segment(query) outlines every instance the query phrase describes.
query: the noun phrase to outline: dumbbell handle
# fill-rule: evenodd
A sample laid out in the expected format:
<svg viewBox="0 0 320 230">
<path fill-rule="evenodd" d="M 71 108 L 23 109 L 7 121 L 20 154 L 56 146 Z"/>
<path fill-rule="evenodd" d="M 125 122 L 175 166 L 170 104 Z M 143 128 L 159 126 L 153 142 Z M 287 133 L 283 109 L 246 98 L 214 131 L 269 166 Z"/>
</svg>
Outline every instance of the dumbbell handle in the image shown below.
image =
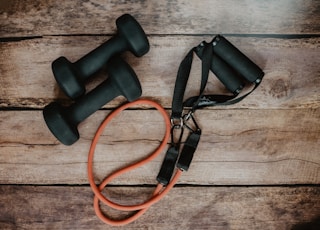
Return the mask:
<svg viewBox="0 0 320 230">
<path fill-rule="evenodd" d="M 106 62 L 108 60 L 111 58 L 112 54 L 119 53 L 120 53 L 126 50 L 127 46 L 126 41 L 121 35 L 117 34 L 116 35 L 112 37 L 108 40 L 95 49 L 90 52 L 74 63 L 75 66 L 78 71 L 79 77 L 83 80 L 85 80 L 90 76 L 98 71 Z"/>
<path fill-rule="evenodd" d="M 99 85 L 93 90 L 78 100 L 73 104 L 69 107 L 68 107 L 66 112 L 67 118 L 70 122 L 71 120 L 74 125 L 77 125 L 110 101 L 122 93 L 111 83 L 111 79 L 113 78 L 109 78 Z"/>
</svg>

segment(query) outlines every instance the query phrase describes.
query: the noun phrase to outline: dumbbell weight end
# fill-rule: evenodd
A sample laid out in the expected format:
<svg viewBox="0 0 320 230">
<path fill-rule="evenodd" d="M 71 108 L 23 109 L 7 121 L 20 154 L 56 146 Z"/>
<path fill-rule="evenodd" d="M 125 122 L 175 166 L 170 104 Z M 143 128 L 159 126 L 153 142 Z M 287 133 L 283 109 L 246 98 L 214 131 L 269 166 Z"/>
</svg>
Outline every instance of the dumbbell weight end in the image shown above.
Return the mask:
<svg viewBox="0 0 320 230">
<path fill-rule="evenodd" d="M 65 107 L 64 107 L 59 104 L 55 102 L 52 102 L 44 108 L 43 113 L 44 119 L 48 127 L 51 132 L 59 141 L 65 145 L 70 145 L 76 142 L 79 138 L 79 133 L 77 129 L 77 126 L 75 126 L 66 119 Z"/>
<path fill-rule="evenodd" d="M 80 98 L 74 103 L 68 107 L 64 107 L 54 102 L 45 107 L 43 112 L 45 120 L 48 126 L 51 131 L 57 138 L 61 142 L 66 145 L 70 145 L 79 139 L 79 134 L 77 128 L 79 123 L 87 118 L 92 114 L 99 109 L 108 102 L 115 98 L 117 96 L 121 94 L 119 90 L 113 86 L 111 82 L 112 80 L 109 78 L 106 80 L 86 95 Z"/>
<path fill-rule="evenodd" d="M 55 60 L 52 64 L 52 68 L 53 74 L 62 91 L 66 93 L 68 97 L 74 98 L 72 99 L 77 98 L 85 94 L 85 87 L 82 80 L 78 77 L 81 76 L 81 75 L 78 69 L 76 68 L 74 64 L 69 61 L 68 59 L 63 56 Z"/>
</svg>

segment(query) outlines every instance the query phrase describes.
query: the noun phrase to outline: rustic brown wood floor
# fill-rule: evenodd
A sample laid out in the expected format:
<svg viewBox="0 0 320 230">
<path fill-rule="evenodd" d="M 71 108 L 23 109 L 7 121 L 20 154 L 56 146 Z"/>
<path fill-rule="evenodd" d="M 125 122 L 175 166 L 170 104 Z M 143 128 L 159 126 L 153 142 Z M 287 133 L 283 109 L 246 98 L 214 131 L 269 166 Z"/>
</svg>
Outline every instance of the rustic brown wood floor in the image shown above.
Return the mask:
<svg viewBox="0 0 320 230">
<path fill-rule="evenodd" d="M 204 40 L 208 41 L 216 34 L 221 33 L 263 68 L 266 74 L 261 86 L 251 95 L 242 102 L 233 106 L 204 109 L 196 114 L 203 131 L 203 136 L 190 169 L 182 178 L 170 194 L 151 208 L 138 220 L 124 228 L 134 229 L 320 229 L 320 89 L 320 2 L 315 0 L 271 0 L 267 1 L 251 0 L 148 1 L 84 0 L 75 1 L 49 0 L 0 0 L 0 219 L 0 229 L 109 229 L 95 216 L 92 205 L 93 197 L 86 175 L 87 154 L 91 139 L 98 125 L 111 110 L 124 101 L 118 97 L 80 125 L 81 140 L 70 147 L 63 146 L 49 132 L 42 118 L 42 108 L 51 101 L 68 102 L 56 85 L 50 67 L 52 61 L 62 55 L 74 61 L 106 40 L 116 32 L 114 20 L 125 12 L 135 16 L 147 32 L 151 46 L 150 52 L 141 59 L 126 53 L 125 58 L 133 67 L 139 76 L 143 89 L 143 97 L 155 99 L 170 111 L 171 101 L 176 73 L 180 62 L 189 49 Z M 137 108 L 125 112 L 113 122 L 105 132 L 96 152 L 95 167 L 97 183 L 109 173 L 118 168 L 143 156 L 156 147 L 163 134 L 161 119 L 154 110 Z M 163 155 L 149 165 L 115 181 L 107 193 L 115 200 L 141 201 L 151 192 Z M 188 91 L 188 95 L 196 94 L 200 68 L 195 63 Z M 207 90 L 211 92 L 220 88 L 212 81 Z M 109 210 L 105 210 L 117 219 L 124 214 Z M 98 80 L 89 83 L 88 89 L 92 88 Z"/>
</svg>

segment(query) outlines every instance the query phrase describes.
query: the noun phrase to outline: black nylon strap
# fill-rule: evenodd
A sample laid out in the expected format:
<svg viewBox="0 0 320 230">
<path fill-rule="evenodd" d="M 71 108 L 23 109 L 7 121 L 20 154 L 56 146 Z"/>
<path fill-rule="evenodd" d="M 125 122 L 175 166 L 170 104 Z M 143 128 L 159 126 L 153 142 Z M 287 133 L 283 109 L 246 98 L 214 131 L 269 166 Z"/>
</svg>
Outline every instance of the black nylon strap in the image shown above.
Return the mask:
<svg viewBox="0 0 320 230">
<path fill-rule="evenodd" d="M 203 95 L 200 99 L 196 96 L 188 98 L 184 103 L 185 108 L 186 107 L 190 107 L 196 109 L 194 110 L 209 106 L 224 105 L 231 105 L 239 102 L 249 95 L 258 87 L 260 83 L 256 83 L 253 89 L 251 90 L 247 93 L 239 97 L 236 96 L 238 95 Z M 197 100 L 198 101 L 197 106 L 194 108 L 194 104 Z"/>
<path fill-rule="evenodd" d="M 182 61 L 179 67 L 179 68 L 176 80 L 175 85 L 172 103 L 172 112 L 171 117 L 174 118 L 181 118 L 183 109 L 183 98 L 188 80 L 189 78 L 191 67 L 193 59 L 193 49 L 191 49 L 186 56 Z"/>
<path fill-rule="evenodd" d="M 157 177 L 157 181 L 162 184 L 165 185 L 167 185 L 170 181 L 174 171 L 177 159 L 178 159 L 179 151 L 175 146 L 171 146 L 167 151 L 163 162 L 161 168 Z"/>
<path fill-rule="evenodd" d="M 182 114 L 184 106 L 183 101 L 185 91 L 190 74 L 193 58 L 194 48 L 192 48 L 185 57 L 180 64 L 176 79 L 172 103 L 172 110 L 171 119 L 182 119 Z M 167 185 L 170 181 L 174 171 L 179 154 L 179 148 L 172 142 L 171 145 L 167 151 L 159 173 L 157 177 L 157 181 L 163 185 Z M 199 45 L 201 45 L 203 50 L 202 61 L 202 69 L 201 82 L 199 96 L 197 96 L 195 101 L 193 102 L 192 106 L 195 110 L 198 104 L 201 100 L 205 88 L 207 83 L 211 64 L 212 60 L 213 48 L 209 43 L 203 42 Z M 182 150 L 178 163 L 180 169 L 184 170 L 188 170 L 188 169 L 201 136 L 201 130 L 199 129 L 190 134 L 187 139 Z"/>
<path fill-rule="evenodd" d="M 171 118 L 181 118 L 184 105 L 183 107 L 183 99 L 186 87 L 189 77 L 191 69 L 193 58 L 193 54 L 195 51 L 196 47 L 193 47 L 188 53 L 182 61 L 179 68 L 176 80 L 175 85 L 172 104 L 172 113 Z M 192 107 L 196 108 L 198 103 L 201 98 L 207 83 L 211 64 L 212 60 L 213 48 L 210 43 L 203 42 L 198 46 L 203 46 L 202 70 L 200 90 L 199 95 L 194 103 Z"/>
<path fill-rule="evenodd" d="M 211 44 L 204 42 L 203 42 L 200 44 L 204 46 L 202 64 L 201 83 L 200 88 L 200 92 L 197 101 L 193 104 L 192 109 L 192 111 L 196 111 L 194 110 L 196 109 L 198 104 L 200 101 L 207 83 L 210 69 L 211 64 L 213 55 L 213 47 Z"/>
<path fill-rule="evenodd" d="M 197 130 L 189 135 L 184 145 L 179 158 L 177 165 L 178 168 L 182 170 L 187 171 L 188 170 L 192 160 L 200 139 L 201 135 L 201 130 Z"/>
</svg>

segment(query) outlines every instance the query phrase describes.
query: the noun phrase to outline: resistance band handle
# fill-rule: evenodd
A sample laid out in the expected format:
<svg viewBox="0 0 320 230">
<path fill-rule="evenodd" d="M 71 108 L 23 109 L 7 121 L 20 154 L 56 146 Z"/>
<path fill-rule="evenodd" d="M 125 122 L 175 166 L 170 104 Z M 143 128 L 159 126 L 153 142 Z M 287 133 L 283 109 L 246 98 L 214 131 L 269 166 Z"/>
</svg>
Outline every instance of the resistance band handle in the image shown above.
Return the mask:
<svg viewBox="0 0 320 230">
<path fill-rule="evenodd" d="M 198 46 L 193 49 L 203 63 L 207 57 L 203 55 L 205 50 L 209 43 L 213 47 L 211 65 L 211 70 L 233 95 L 203 95 L 191 97 L 186 100 L 183 105 L 186 107 L 192 107 L 193 110 L 209 106 L 224 105 L 231 105 L 239 102 L 254 91 L 258 86 L 260 84 L 264 74 L 261 68 L 254 63 L 246 56 L 226 39 L 220 35 L 216 35 L 210 43 L 203 42 Z M 246 93 L 242 96 L 237 97 L 239 93 L 244 86 L 243 80 L 245 80 L 255 84 L 254 88 L 250 92 Z"/>
<path fill-rule="evenodd" d="M 212 59 L 210 67 L 210 69 L 216 76 L 227 89 L 234 94 L 239 94 L 242 89 L 244 86 L 244 84 L 241 79 L 241 76 L 222 59 L 217 55 L 213 52 L 212 55 Z M 204 42 L 195 48 L 195 52 L 198 57 L 202 60 L 203 60 L 204 43 L 209 44 L 205 42 Z"/>
<path fill-rule="evenodd" d="M 239 73 L 247 80 L 250 82 L 260 82 L 263 76 L 264 76 L 264 72 L 253 62 L 245 55 L 238 49 L 222 36 L 221 35 L 217 35 L 212 41 L 213 48 L 214 52 L 233 68 L 235 70 Z"/>
<path fill-rule="evenodd" d="M 179 159 L 177 163 L 177 167 L 181 170 L 186 171 L 188 170 L 192 160 L 197 147 L 200 139 L 201 134 L 201 130 L 199 128 L 198 130 L 190 134 L 187 139 L 184 145 L 180 155 Z"/>
<path fill-rule="evenodd" d="M 167 185 L 170 181 L 174 171 L 178 157 L 179 153 L 178 149 L 174 146 L 171 146 L 167 151 L 160 170 L 159 173 L 157 177 L 157 181 L 161 184 L 163 185 Z"/>
</svg>

